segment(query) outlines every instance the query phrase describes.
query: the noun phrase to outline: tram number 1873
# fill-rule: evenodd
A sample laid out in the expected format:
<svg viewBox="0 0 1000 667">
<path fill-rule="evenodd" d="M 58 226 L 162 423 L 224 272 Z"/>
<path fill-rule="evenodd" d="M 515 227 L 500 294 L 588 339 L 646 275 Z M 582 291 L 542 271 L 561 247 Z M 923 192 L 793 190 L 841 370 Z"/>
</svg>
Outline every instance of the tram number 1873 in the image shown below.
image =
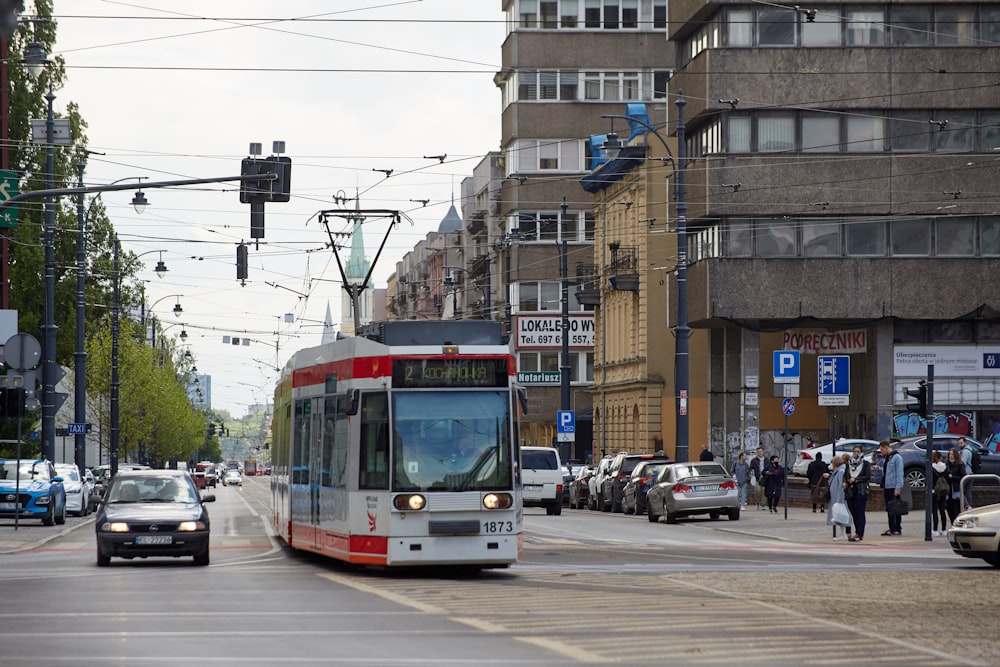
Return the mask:
<svg viewBox="0 0 1000 667">
<path fill-rule="evenodd" d="M 509 520 L 507 521 L 483 521 L 483 531 L 488 534 L 493 533 L 512 533 L 514 530 L 514 522 Z"/>
</svg>

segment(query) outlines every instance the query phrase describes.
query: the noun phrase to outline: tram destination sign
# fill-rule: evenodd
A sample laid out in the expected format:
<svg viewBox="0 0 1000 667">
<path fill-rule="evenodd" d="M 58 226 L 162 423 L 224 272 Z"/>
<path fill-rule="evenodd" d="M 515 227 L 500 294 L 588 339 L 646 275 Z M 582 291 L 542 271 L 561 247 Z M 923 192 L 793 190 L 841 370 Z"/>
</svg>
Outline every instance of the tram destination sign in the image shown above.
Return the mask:
<svg viewBox="0 0 1000 667">
<path fill-rule="evenodd" d="M 449 357 L 447 358 L 410 358 L 393 360 L 392 373 L 393 388 L 467 387 L 508 387 L 508 360 L 503 358 Z"/>
</svg>

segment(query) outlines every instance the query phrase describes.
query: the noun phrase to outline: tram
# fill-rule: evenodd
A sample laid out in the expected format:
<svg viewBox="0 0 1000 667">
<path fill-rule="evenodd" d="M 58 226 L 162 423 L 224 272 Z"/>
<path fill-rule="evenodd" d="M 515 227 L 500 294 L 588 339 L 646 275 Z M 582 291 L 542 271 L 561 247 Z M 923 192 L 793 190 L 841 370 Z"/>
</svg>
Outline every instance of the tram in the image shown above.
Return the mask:
<svg viewBox="0 0 1000 667">
<path fill-rule="evenodd" d="M 272 491 L 274 531 L 290 546 L 356 564 L 384 566 L 466 565 L 476 567 L 505 567 L 516 562 L 521 552 L 523 515 L 519 474 L 518 417 L 523 395 L 515 383 L 515 362 L 498 322 L 479 320 L 452 321 L 389 321 L 371 325 L 358 334 L 296 352 L 285 366 L 275 392 L 272 444 Z"/>
</svg>

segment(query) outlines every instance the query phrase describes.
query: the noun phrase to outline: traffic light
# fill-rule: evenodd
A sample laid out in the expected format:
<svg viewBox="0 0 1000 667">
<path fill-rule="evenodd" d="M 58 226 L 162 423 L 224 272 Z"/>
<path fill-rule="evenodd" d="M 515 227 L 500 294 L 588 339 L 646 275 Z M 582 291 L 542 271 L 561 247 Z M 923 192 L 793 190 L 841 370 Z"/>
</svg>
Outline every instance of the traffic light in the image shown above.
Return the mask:
<svg viewBox="0 0 1000 667">
<path fill-rule="evenodd" d="M 210 438 L 214 438 L 216 434 L 216 425 L 213 423 L 209 423 L 208 426 L 208 437 Z"/>
<path fill-rule="evenodd" d="M 917 389 L 910 389 L 904 386 L 904 396 L 916 399 L 916 403 L 907 403 L 907 409 L 916 413 L 921 416 L 927 416 L 927 381 L 921 380 Z"/>
<path fill-rule="evenodd" d="M 248 246 L 244 243 L 241 242 L 237 247 L 237 260 L 236 264 L 237 268 L 237 280 L 246 280 L 248 277 Z"/>
<path fill-rule="evenodd" d="M 276 179 L 269 183 L 269 196 L 267 201 L 272 202 L 289 202 L 290 196 L 291 158 L 282 156 L 271 156 L 266 159 L 267 167 L 267 171 L 276 175 Z"/>
<path fill-rule="evenodd" d="M 16 388 L 0 387 L 0 418 L 18 418 L 23 416 L 26 395 L 24 389 L 20 387 Z"/>
</svg>

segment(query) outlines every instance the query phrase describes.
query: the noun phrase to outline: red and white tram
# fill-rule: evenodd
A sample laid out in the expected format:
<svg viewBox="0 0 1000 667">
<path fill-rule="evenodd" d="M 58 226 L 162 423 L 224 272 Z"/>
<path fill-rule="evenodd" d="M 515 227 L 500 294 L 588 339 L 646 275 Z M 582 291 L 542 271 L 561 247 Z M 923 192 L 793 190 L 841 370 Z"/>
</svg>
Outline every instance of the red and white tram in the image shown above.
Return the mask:
<svg viewBox="0 0 1000 667">
<path fill-rule="evenodd" d="M 518 390 L 515 384 L 515 361 L 496 321 L 468 320 L 460 321 L 391 321 L 373 325 L 360 334 L 296 352 L 284 369 L 276 390 L 272 442 L 272 488 L 275 531 L 289 546 L 353 563 L 386 566 L 462 564 L 480 567 L 504 567 L 517 561 L 521 548 L 522 510 L 518 460 Z"/>
</svg>

